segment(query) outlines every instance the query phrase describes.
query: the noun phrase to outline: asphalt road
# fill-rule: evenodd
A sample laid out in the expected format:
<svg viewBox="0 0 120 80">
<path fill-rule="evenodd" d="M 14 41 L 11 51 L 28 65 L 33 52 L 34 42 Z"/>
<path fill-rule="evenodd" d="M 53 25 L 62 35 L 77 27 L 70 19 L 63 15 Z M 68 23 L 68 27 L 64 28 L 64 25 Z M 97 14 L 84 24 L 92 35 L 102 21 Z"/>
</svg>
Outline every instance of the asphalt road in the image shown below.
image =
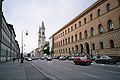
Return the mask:
<svg viewBox="0 0 120 80">
<path fill-rule="evenodd" d="M 88 66 L 76 65 L 71 61 L 63 61 L 55 60 L 51 61 L 41 60 L 37 60 L 29 62 L 28 63 L 33 66 L 36 70 L 33 71 L 38 71 L 40 72 L 47 77 L 51 78 L 49 79 L 58 80 L 120 80 L 120 68 L 116 66 L 110 65 L 99 65 L 93 64 Z M 45 80 L 47 80 L 46 78 Z M 28 68 L 29 70 L 29 67 Z"/>
</svg>

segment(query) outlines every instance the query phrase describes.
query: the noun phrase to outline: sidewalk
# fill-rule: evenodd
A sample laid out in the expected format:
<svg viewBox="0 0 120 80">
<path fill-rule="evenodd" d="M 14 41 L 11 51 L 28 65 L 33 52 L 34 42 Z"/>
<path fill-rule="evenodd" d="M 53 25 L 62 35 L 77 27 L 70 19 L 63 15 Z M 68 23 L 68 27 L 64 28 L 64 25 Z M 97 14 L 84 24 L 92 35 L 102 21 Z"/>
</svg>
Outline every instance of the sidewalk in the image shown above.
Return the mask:
<svg viewBox="0 0 120 80">
<path fill-rule="evenodd" d="M 24 66 L 19 64 L 21 63 L 16 60 L 15 62 L 9 61 L 11 62 L 1 63 L 0 66 L 0 80 L 26 80 L 26 76 L 24 68 Z"/>
</svg>

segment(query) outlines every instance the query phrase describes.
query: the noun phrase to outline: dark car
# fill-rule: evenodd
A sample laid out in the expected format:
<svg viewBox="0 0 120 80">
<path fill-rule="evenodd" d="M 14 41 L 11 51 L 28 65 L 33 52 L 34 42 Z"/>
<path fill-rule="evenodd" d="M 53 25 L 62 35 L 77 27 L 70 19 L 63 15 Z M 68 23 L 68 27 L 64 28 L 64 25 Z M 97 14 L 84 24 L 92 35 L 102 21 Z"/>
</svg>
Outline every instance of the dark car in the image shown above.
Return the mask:
<svg viewBox="0 0 120 80">
<path fill-rule="evenodd" d="M 94 61 L 97 63 L 106 64 L 116 64 L 117 60 L 115 60 L 108 56 L 104 55 L 105 56 L 102 56 Z"/>
<path fill-rule="evenodd" d="M 47 61 L 52 61 L 52 57 L 47 57 Z"/>
<path fill-rule="evenodd" d="M 92 62 L 93 61 L 89 59 L 85 56 L 83 57 L 75 57 L 74 62 L 76 64 L 86 65 L 90 65 Z"/>
</svg>

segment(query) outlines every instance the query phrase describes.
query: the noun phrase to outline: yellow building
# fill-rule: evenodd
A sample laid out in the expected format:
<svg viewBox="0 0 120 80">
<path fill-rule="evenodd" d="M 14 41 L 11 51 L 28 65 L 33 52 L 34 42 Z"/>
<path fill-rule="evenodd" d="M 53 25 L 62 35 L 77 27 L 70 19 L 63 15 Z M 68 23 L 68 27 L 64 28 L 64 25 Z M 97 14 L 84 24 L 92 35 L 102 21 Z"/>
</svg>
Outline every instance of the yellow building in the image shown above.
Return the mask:
<svg viewBox="0 0 120 80">
<path fill-rule="evenodd" d="M 74 54 L 75 55 L 83 53 L 85 53 L 89 55 L 108 55 L 113 57 L 120 56 L 120 0 L 99 0 L 96 2 L 84 11 L 77 16 L 72 20 L 65 25 L 55 33 L 52 35 L 54 47 L 54 55 L 70 55 Z"/>
</svg>

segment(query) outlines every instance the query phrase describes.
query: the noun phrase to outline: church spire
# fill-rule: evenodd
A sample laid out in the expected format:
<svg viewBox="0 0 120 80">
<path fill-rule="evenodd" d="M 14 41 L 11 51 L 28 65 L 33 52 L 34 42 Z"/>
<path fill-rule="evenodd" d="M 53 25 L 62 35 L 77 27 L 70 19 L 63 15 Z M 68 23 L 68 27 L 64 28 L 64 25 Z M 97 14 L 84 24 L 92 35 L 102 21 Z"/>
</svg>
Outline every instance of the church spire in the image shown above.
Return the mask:
<svg viewBox="0 0 120 80">
<path fill-rule="evenodd" d="M 42 27 L 41 25 L 42 29 L 45 29 L 44 22 L 42 20 Z"/>
</svg>

